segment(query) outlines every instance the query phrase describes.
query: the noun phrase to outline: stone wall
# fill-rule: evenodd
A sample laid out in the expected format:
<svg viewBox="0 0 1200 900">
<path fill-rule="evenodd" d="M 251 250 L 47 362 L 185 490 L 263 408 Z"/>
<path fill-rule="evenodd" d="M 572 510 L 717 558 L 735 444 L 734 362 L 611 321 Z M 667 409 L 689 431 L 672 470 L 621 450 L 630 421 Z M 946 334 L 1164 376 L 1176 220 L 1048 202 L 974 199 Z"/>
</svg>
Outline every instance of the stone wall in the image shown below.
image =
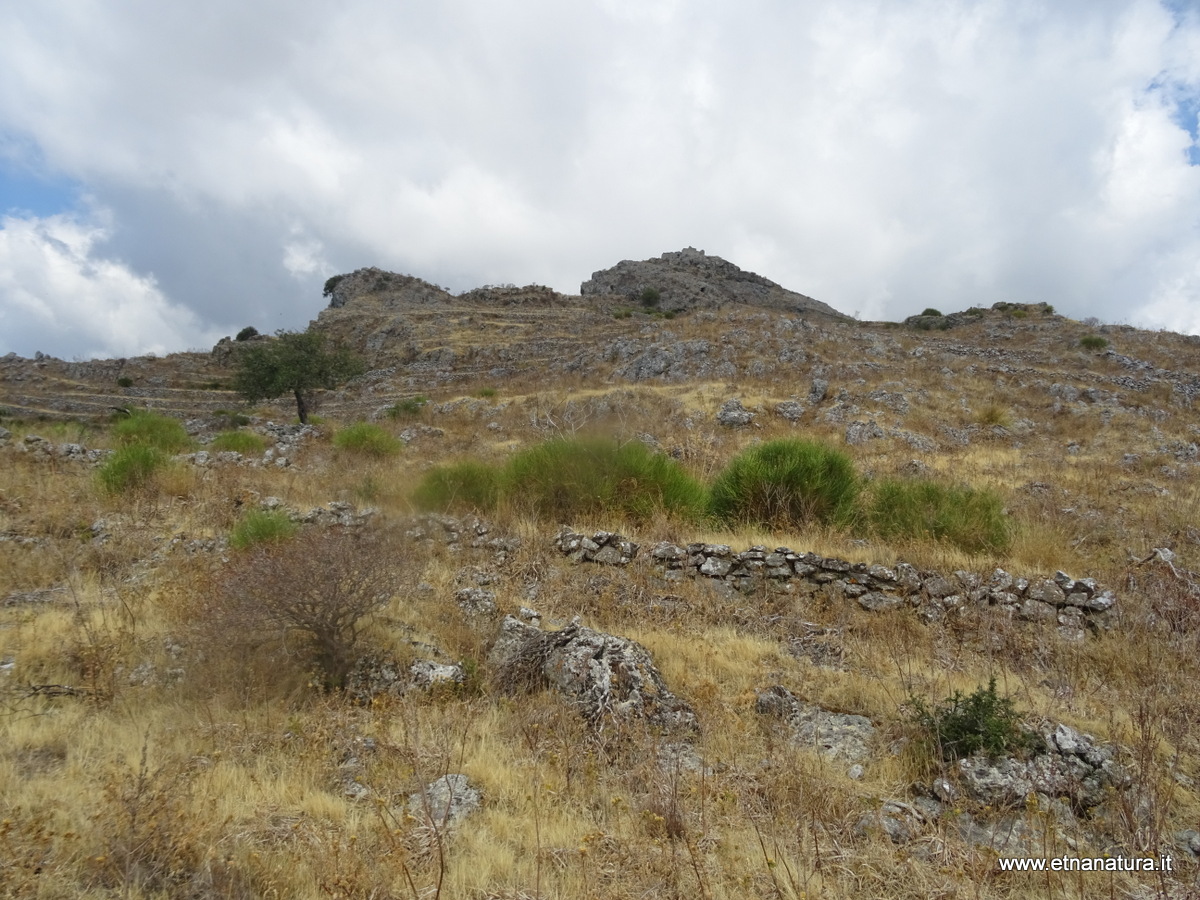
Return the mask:
<svg viewBox="0 0 1200 900">
<path fill-rule="evenodd" d="M 682 546 L 663 541 L 649 550 L 648 559 L 670 578 L 706 578 L 721 581 L 736 591 L 749 592 L 772 584 L 814 593 L 820 591 L 849 599 L 871 612 L 910 606 L 928 623 L 940 621 L 952 612 L 970 606 L 991 606 L 1024 621 L 1052 623 L 1067 640 L 1083 640 L 1088 630 L 1107 629 L 1116 598 L 1112 591 L 1099 588 L 1094 578 L 1077 579 L 1060 571 L 1052 578 L 1014 576 L 997 567 L 988 577 L 962 570 L 947 574 L 920 570 L 902 561 L 890 566 L 852 562 L 779 547 L 754 546 L 740 553 L 723 544 L 693 543 Z M 575 561 L 627 565 L 638 556 L 639 545 L 616 533 L 598 532 L 589 537 L 564 528 L 556 537 L 555 546 Z"/>
</svg>

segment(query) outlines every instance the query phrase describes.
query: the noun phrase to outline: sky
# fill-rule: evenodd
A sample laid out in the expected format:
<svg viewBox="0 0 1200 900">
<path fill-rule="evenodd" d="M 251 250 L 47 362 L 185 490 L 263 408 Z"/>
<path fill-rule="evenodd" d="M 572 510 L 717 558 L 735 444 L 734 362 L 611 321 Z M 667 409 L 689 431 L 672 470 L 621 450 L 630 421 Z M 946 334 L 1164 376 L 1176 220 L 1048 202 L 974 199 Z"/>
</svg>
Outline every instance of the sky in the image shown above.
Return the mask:
<svg viewBox="0 0 1200 900">
<path fill-rule="evenodd" d="M 862 319 L 898 320 L 932 306 L 946 312 L 1003 301 L 1048 302 L 1072 318 L 1200 333 L 1200 0 L 417 0 L 211 0 L 199 5 L 130 0 L 0 0 L 0 351 L 74 359 L 202 349 L 250 324 L 262 332 L 303 328 L 321 311 L 324 279 L 368 265 L 417 276 L 458 292 L 488 283 L 545 284 L 570 294 L 598 269 L 693 245 Z"/>
</svg>

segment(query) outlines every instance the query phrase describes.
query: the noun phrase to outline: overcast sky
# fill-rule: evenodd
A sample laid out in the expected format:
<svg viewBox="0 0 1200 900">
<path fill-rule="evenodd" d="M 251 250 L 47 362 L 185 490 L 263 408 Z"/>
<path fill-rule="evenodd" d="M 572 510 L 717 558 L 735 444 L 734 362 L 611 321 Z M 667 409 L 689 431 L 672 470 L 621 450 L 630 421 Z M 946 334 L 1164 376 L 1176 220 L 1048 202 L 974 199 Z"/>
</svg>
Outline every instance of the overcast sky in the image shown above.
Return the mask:
<svg viewBox="0 0 1200 900">
<path fill-rule="evenodd" d="M 1068 316 L 1200 333 L 1200 10 L 1194 0 L 743 0 L 208 0 L 200 5 L 141 0 L 0 0 L 0 351 L 84 358 L 203 348 L 241 328 L 301 328 L 321 310 L 324 278 L 369 265 L 416 275 L 459 292 L 485 283 L 542 283 L 571 294 L 595 270 L 693 245 L 864 319 L 899 319 L 933 305 L 946 312 L 999 301 L 1050 302 Z"/>
</svg>

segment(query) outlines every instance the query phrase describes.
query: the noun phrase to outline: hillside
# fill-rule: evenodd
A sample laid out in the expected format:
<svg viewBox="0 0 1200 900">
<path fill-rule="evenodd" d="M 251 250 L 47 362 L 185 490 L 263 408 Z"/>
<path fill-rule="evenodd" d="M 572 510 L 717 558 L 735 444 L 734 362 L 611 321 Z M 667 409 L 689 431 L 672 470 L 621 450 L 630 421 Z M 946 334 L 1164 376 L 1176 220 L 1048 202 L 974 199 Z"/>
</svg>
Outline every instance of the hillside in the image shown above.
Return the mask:
<svg viewBox="0 0 1200 900">
<path fill-rule="evenodd" d="M 417 278 L 364 268 L 335 280 L 314 325 L 365 354 L 367 374 L 319 397 L 317 426 L 300 428 L 286 402 L 246 408 L 228 388 L 243 341 L 171 357 L 83 361 L 0 358 L 0 894 L 18 897 L 964 897 L 1200 897 L 1200 525 L 1199 339 L 1065 318 L 1045 304 L 1004 304 L 893 323 L 861 322 L 719 259 L 691 250 L 598 271 L 572 296 L 538 286 L 483 288 L 456 296 Z M 757 516 L 782 498 L 768 491 L 734 514 L 707 511 L 727 466 L 782 438 L 809 441 L 854 469 L 854 495 L 841 515 Z M 362 630 L 349 658 L 321 646 L 310 626 L 267 615 L 291 598 L 339 596 L 350 606 L 362 584 Z M 999 858 L 1172 857 L 1171 872 L 1009 872 Z M 141 481 L 113 481 L 111 450 L 164 441 Z M 1001 740 L 991 755 L 958 753 L 959 730 L 929 731 L 935 720 Z M 184 427 L 117 413 L 113 408 L 159 411 Z M 930 493 L 907 508 L 896 498 L 913 485 Z"/>
</svg>

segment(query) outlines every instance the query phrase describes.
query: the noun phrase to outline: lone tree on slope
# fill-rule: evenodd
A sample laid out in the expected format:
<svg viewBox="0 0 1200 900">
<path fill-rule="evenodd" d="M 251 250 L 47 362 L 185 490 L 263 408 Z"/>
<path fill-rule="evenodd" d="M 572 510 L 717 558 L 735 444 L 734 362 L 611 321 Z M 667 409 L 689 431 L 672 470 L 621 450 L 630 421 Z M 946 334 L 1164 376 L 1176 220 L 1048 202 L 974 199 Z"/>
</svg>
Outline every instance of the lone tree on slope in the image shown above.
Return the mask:
<svg viewBox="0 0 1200 900">
<path fill-rule="evenodd" d="M 295 396 L 299 421 L 306 425 L 313 391 L 319 388 L 331 389 L 361 373 L 364 368 L 362 359 L 344 347 L 329 345 L 324 335 L 317 331 L 291 332 L 280 330 L 274 340 L 248 348 L 238 362 L 234 382 L 235 389 L 249 402 L 276 398 L 289 391 Z"/>
</svg>

